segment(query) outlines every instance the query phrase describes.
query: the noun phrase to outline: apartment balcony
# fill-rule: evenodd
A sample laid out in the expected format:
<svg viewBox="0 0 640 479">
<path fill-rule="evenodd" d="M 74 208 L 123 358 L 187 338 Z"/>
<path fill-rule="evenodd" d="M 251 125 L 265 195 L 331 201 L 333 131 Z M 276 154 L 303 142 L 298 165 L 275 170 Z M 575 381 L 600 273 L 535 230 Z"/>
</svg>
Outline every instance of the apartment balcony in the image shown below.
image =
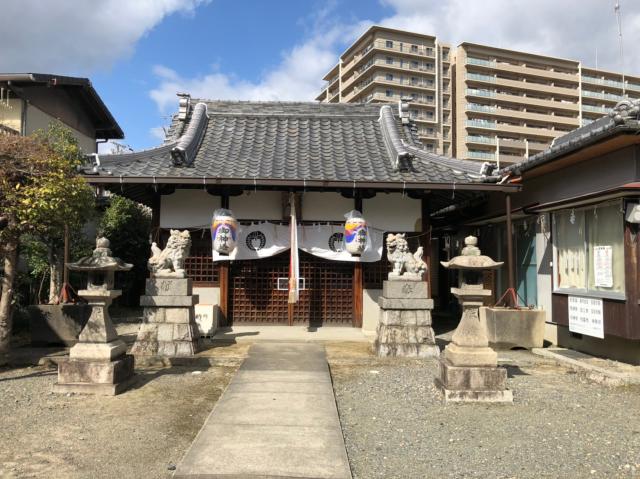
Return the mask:
<svg viewBox="0 0 640 479">
<path fill-rule="evenodd" d="M 465 125 L 468 127 L 474 128 L 489 129 L 496 129 L 497 125 L 498 124 L 494 121 L 480 120 L 465 120 Z"/>
<path fill-rule="evenodd" d="M 520 90 L 538 93 L 544 93 L 567 96 L 578 97 L 578 89 L 573 89 L 542 84 L 524 81 L 520 81 L 494 77 L 494 76 L 471 73 L 466 74 L 467 82 L 478 82 L 483 83 Z"/>
<path fill-rule="evenodd" d="M 480 151 L 474 150 L 468 150 L 467 153 L 468 158 L 478 160 L 486 160 L 495 161 L 496 157 L 495 153 L 491 152 Z"/>
<path fill-rule="evenodd" d="M 569 112 L 578 112 L 580 107 L 577 102 L 560 101 L 535 98 L 521 95 L 515 95 L 504 93 L 495 93 L 494 91 L 492 96 L 497 101 L 505 102 L 519 106 L 536 106 L 552 110 L 563 110 Z"/>
<path fill-rule="evenodd" d="M 415 115 L 410 117 L 412 120 L 418 123 L 422 123 L 437 124 L 438 122 L 436 117 L 435 116 L 419 115 Z"/>
<path fill-rule="evenodd" d="M 383 69 L 390 72 L 402 74 L 409 74 L 413 73 L 421 75 L 435 75 L 435 68 L 429 68 L 419 65 L 417 67 L 407 62 L 402 63 L 398 61 L 389 62 L 384 59 L 371 59 L 370 61 L 363 65 L 350 76 L 342 81 L 342 86 L 343 90 L 348 89 L 354 82 L 362 77 L 366 73 L 375 69 Z M 435 87 L 435 78 L 434 80 L 434 89 Z"/>
<path fill-rule="evenodd" d="M 559 80 L 571 82 L 575 82 L 577 87 L 578 81 L 577 66 L 576 69 L 576 73 L 569 73 L 559 72 L 518 65 L 514 65 L 504 62 L 489 61 L 487 60 L 468 57 L 466 60 L 466 65 L 470 65 L 482 68 L 488 70 L 498 70 L 511 73 L 552 80 Z"/>
<path fill-rule="evenodd" d="M 613 108 L 599 106 L 587 105 L 583 104 L 582 107 L 583 112 L 600 113 L 604 115 L 609 113 L 612 109 Z"/>
<path fill-rule="evenodd" d="M 609 80 L 601 78 L 594 77 L 587 75 L 582 74 L 581 78 L 582 82 L 592 84 L 621 89 L 624 87 L 623 83 L 619 81 Z"/>
<path fill-rule="evenodd" d="M 470 135 L 466 136 L 466 143 L 471 143 L 487 145 L 495 145 L 496 143 L 496 139 L 495 137 L 491 137 L 475 135 Z"/>
<path fill-rule="evenodd" d="M 496 96 L 496 92 L 492 90 L 478 89 L 470 88 L 466 88 L 465 91 L 466 96 L 476 96 L 488 98 L 492 98 Z"/>
<path fill-rule="evenodd" d="M 328 92 L 326 88 L 326 87 L 325 87 L 318 96 L 315 97 L 315 100 L 321 102 L 328 101 Z"/>
<path fill-rule="evenodd" d="M 566 131 L 555 130 L 547 128 L 542 128 L 531 126 L 510 125 L 503 123 L 499 123 L 495 129 L 501 132 L 521 135 L 527 137 L 540 137 L 552 139 L 566 134 Z"/>
<path fill-rule="evenodd" d="M 421 139 L 436 140 L 440 137 L 437 131 L 430 132 L 424 129 L 418 129 L 417 133 L 418 135 Z"/>
<path fill-rule="evenodd" d="M 350 61 L 343 65 L 343 71 L 349 70 L 357 66 L 364 60 L 369 57 L 374 53 L 378 52 L 387 53 L 397 53 L 412 58 L 431 58 L 435 59 L 435 55 L 434 48 L 431 49 L 431 53 L 426 47 L 418 45 L 417 49 L 413 49 L 411 45 L 404 45 L 400 46 L 398 41 L 393 41 L 393 46 L 387 46 L 386 40 L 376 40 L 363 48 L 360 52 L 356 53 Z"/>
<path fill-rule="evenodd" d="M 507 139 L 501 138 L 498 143 L 501 149 L 506 148 L 517 149 L 525 151 L 528 149 L 530 151 L 542 151 L 548 147 L 549 143 L 543 143 L 532 141 L 519 140 Z"/>
<path fill-rule="evenodd" d="M 583 89 L 581 93 L 583 97 L 591 98 L 595 98 L 607 101 L 613 102 L 617 102 L 625 98 L 624 96 L 615 94 L 597 92 Z"/>
<path fill-rule="evenodd" d="M 532 120 L 555 124 L 578 127 L 579 120 L 577 116 L 571 117 L 549 114 L 545 114 L 523 111 L 500 107 L 501 106 L 478 105 L 480 104 L 467 103 L 466 110 L 471 111 L 485 113 L 494 116 L 504 118 L 509 118 L 527 120 Z"/>
</svg>

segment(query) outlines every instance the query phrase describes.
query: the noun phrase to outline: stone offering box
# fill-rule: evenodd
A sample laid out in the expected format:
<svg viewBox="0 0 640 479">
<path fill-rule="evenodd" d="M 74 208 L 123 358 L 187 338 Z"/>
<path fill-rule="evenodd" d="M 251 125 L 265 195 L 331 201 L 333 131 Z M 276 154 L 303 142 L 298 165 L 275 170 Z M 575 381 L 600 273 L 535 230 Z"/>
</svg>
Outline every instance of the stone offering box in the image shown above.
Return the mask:
<svg viewBox="0 0 640 479">
<path fill-rule="evenodd" d="M 502 308 L 498 307 L 480 307 L 480 322 L 485 325 L 490 346 L 496 349 L 504 349 L 521 348 L 530 349 L 543 347 L 546 317 L 546 312 L 542 310 Z"/>
</svg>

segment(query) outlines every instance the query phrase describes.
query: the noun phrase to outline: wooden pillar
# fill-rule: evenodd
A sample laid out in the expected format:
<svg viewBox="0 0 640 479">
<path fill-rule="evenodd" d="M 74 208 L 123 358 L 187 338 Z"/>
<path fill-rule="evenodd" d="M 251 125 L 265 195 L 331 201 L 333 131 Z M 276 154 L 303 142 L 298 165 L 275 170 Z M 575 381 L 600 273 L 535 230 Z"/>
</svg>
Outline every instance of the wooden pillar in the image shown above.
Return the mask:
<svg viewBox="0 0 640 479">
<path fill-rule="evenodd" d="M 354 262 L 353 283 L 353 327 L 362 327 L 363 319 L 363 297 L 364 293 L 363 282 L 363 264 L 360 262 Z M 363 204 L 362 197 L 359 191 L 354 195 L 354 208 L 362 213 L 363 213 Z"/>
<path fill-rule="evenodd" d="M 151 204 L 152 215 L 151 218 L 151 232 L 152 240 L 159 244 L 160 236 L 160 217 L 161 195 L 158 193 L 154 193 Z"/>
<path fill-rule="evenodd" d="M 424 253 L 424 259 L 427 265 L 427 273 L 426 280 L 428 283 L 428 292 L 430 299 L 432 295 L 431 270 L 431 242 L 430 201 L 429 197 L 423 197 L 421 200 L 421 231 L 422 229 L 421 243 Z"/>
<path fill-rule="evenodd" d="M 512 210 L 511 203 L 511 198 L 509 194 L 505 194 L 506 221 L 507 248 L 508 280 L 508 288 L 515 292 L 515 267 L 513 253 L 513 242 L 512 221 L 511 214 Z"/>
<path fill-rule="evenodd" d="M 228 316 L 229 281 L 229 261 L 219 261 L 219 276 L 220 298 L 219 304 L 221 325 L 222 324 L 226 326 L 231 326 Z M 229 195 L 221 195 L 221 208 L 229 208 Z"/>
</svg>

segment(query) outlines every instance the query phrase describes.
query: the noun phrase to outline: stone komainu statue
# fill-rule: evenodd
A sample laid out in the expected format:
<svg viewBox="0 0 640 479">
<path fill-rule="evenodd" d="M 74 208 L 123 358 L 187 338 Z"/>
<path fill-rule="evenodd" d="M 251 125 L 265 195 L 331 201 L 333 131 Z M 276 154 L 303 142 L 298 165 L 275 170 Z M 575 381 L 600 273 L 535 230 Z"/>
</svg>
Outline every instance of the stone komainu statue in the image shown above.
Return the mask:
<svg viewBox="0 0 640 479">
<path fill-rule="evenodd" d="M 170 230 L 170 236 L 164 250 L 160 249 L 154 241 L 151 247 L 152 256 L 148 261 L 148 268 L 151 273 L 151 277 L 162 278 L 186 278 L 186 272 L 184 268 L 185 258 L 189 256 L 191 244 L 191 240 L 189 231 Z"/>
<path fill-rule="evenodd" d="M 404 233 L 390 234 L 386 238 L 387 257 L 393 266 L 393 271 L 389 273 L 388 280 L 400 279 L 421 280 L 423 275 L 427 270 L 427 264 L 422 260 L 423 252 L 423 247 L 419 247 L 413 255 L 409 250 L 408 245 Z"/>
</svg>

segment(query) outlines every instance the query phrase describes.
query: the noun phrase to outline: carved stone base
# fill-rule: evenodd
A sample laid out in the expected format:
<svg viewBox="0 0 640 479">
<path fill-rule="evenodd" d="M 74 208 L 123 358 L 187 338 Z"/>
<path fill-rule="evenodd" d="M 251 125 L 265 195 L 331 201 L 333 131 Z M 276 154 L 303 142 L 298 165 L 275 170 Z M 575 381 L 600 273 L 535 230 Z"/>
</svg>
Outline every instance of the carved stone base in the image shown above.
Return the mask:
<svg viewBox="0 0 640 479">
<path fill-rule="evenodd" d="M 132 380 L 134 372 L 134 357 L 130 355 L 123 355 L 112 361 L 104 361 L 85 359 L 67 359 L 58 361 L 58 380 L 53 389 L 57 393 L 77 393 L 103 395 L 115 395 L 124 391 Z"/>
<path fill-rule="evenodd" d="M 438 357 L 440 353 L 439 349 L 435 344 L 435 336 L 432 328 L 431 311 L 433 307 L 433 301 L 428 298 L 428 284 L 423 282 L 405 281 L 394 280 L 396 281 L 385 281 L 383 285 L 383 294 L 379 299 L 380 312 L 374 345 L 374 350 L 378 356 L 415 357 L 425 358 L 432 357 Z"/>
<path fill-rule="evenodd" d="M 192 285 L 190 279 L 177 279 L 155 278 L 147 280 L 146 287 L 147 296 L 142 296 L 141 304 L 145 305 L 143 323 L 140 328 L 136 341 L 133 346 L 131 353 L 137 356 L 183 357 L 192 356 L 198 351 L 198 345 L 197 326 L 195 321 L 193 305 L 198 302 L 198 295 L 192 295 Z M 176 293 L 187 293 L 182 296 Z"/>
<path fill-rule="evenodd" d="M 512 402 L 513 398 L 512 392 L 506 389 L 507 370 L 503 368 L 497 367 L 477 367 L 455 366 L 445 358 L 439 361 L 440 367 L 439 376 L 435 381 L 437 387 L 442 391 L 445 401 L 460 402 Z"/>
</svg>

